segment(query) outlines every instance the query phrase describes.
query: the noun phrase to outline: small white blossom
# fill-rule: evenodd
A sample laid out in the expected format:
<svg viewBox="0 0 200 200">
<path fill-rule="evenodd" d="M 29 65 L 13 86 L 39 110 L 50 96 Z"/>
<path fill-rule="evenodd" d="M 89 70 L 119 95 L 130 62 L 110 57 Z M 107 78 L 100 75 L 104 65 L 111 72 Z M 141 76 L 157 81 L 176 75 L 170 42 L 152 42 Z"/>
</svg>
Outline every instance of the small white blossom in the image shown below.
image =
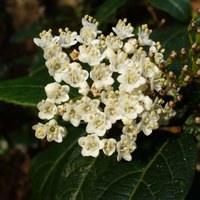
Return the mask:
<svg viewBox="0 0 200 200">
<path fill-rule="evenodd" d="M 122 130 L 123 134 L 129 137 L 130 139 L 131 140 L 136 141 L 138 133 L 141 131 L 138 127 L 135 121 L 134 119 L 130 125 L 125 125 Z"/>
<path fill-rule="evenodd" d="M 121 137 L 120 141 L 117 142 L 117 153 L 118 151 L 117 159 L 119 162 L 122 158 L 127 161 L 131 161 L 132 159 L 131 153 L 136 149 L 136 145 L 135 141 L 131 140 L 130 139 L 129 137 L 125 135 L 121 135 Z"/>
<path fill-rule="evenodd" d="M 99 111 L 98 106 L 99 108 L 100 102 L 98 99 L 90 99 L 89 97 L 85 96 L 80 100 L 77 100 L 74 108 L 76 112 L 81 114 L 81 119 L 85 121 L 85 122 L 89 122 L 91 117 Z"/>
<path fill-rule="evenodd" d="M 115 139 L 111 138 L 107 139 L 102 139 L 102 141 L 104 144 L 104 146 L 103 151 L 105 155 L 110 156 L 115 152 L 116 147 L 116 143 L 117 143 Z"/>
<path fill-rule="evenodd" d="M 104 58 L 105 58 L 105 54 L 101 53 L 101 50 L 100 50 L 98 45 L 92 45 L 88 46 L 82 45 L 83 46 L 79 46 L 79 57 L 78 57 L 80 61 L 84 63 L 88 63 L 90 66 L 94 66 L 99 65 Z"/>
<path fill-rule="evenodd" d="M 34 130 L 35 130 L 35 136 L 39 139 L 44 139 L 46 137 L 47 133 L 46 128 L 45 130 L 45 125 L 41 123 L 39 123 L 35 125 L 31 128 Z"/>
<path fill-rule="evenodd" d="M 155 42 L 150 39 L 149 40 L 149 35 L 150 35 L 152 31 L 149 29 L 148 28 L 146 24 L 144 25 L 141 26 L 143 27 L 139 27 L 138 32 L 138 41 L 141 46 L 146 46 L 144 45 L 151 46 L 155 45 Z"/>
<path fill-rule="evenodd" d="M 103 149 L 104 145 L 104 144 L 99 138 L 96 134 L 93 134 L 89 135 L 85 136 L 87 137 L 83 137 L 79 138 L 78 143 L 82 148 L 81 154 L 84 156 L 88 156 L 97 157 L 99 154 L 99 150 Z"/>
<path fill-rule="evenodd" d="M 159 125 L 167 125 L 170 119 L 176 115 L 176 111 L 169 107 L 168 103 L 166 103 L 164 108 L 156 112 L 160 113 Z"/>
<path fill-rule="evenodd" d="M 83 82 L 79 87 L 79 91 L 78 89 L 79 94 L 83 94 L 81 95 L 85 96 L 89 93 L 90 89 L 90 88 L 87 82 Z"/>
<path fill-rule="evenodd" d="M 157 129 L 159 127 L 159 123 L 158 122 L 160 117 L 154 110 L 150 112 L 145 112 L 142 114 L 142 118 L 139 124 L 138 125 L 139 128 L 143 131 L 146 136 L 150 135 L 151 134 L 153 130 Z"/>
<path fill-rule="evenodd" d="M 33 130 L 37 131 L 35 133 L 35 134 L 37 138 L 42 139 L 46 136 L 47 137 L 47 141 L 52 142 L 50 141 L 55 141 L 59 143 L 61 143 L 62 142 L 64 137 L 67 135 L 67 131 L 65 127 L 59 126 L 55 120 L 53 119 L 51 120 L 45 124 L 38 123 L 38 124 L 33 126 Z"/>
<path fill-rule="evenodd" d="M 94 82 L 94 84 L 96 88 L 103 88 L 104 86 L 106 87 L 113 84 L 114 83 L 114 79 L 112 77 L 112 72 L 108 67 L 108 66 L 103 63 L 104 64 L 99 65 L 94 67 L 92 71 L 91 69 L 90 76 L 90 77 Z"/>
<path fill-rule="evenodd" d="M 96 114 L 92 116 L 91 121 L 89 121 L 86 127 L 86 132 L 89 133 L 94 133 L 99 136 L 101 137 L 101 136 L 105 135 L 106 131 L 110 129 L 111 127 L 111 122 L 106 119 L 106 117 L 105 113 L 101 112 L 97 112 Z"/>
<path fill-rule="evenodd" d="M 130 39 L 124 44 L 123 49 L 125 53 L 129 54 L 133 54 L 136 50 L 138 46 L 138 43 L 136 39 L 130 38 L 132 39 Z"/>
<path fill-rule="evenodd" d="M 48 69 L 48 71 L 51 77 L 52 76 L 53 76 L 56 82 L 61 82 L 63 77 L 63 75 L 67 70 L 68 72 L 69 59 L 66 53 L 62 52 L 60 52 L 60 53 L 50 59 L 46 61 L 46 65 Z"/>
<path fill-rule="evenodd" d="M 142 113 L 144 109 L 140 104 L 137 96 L 131 95 L 133 96 L 131 96 L 127 94 L 125 95 L 123 95 L 119 97 L 119 114 L 120 112 L 122 116 L 129 119 L 136 119 L 138 115 L 138 114 Z"/>
<path fill-rule="evenodd" d="M 109 56 L 110 65 L 109 66 L 110 70 L 114 72 L 119 72 L 117 73 L 123 74 L 125 70 L 133 65 L 133 61 L 130 59 L 129 59 L 127 54 L 122 51 L 118 51 L 115 55 L 115 53 L 108 55 L 107 53 L 107 56 Z"/>
<path fill-rule="evenodd" d="M 127 19 L 126 18 L 122 21 L 123 20 L 119 20 L 116 26 L 117 27 L 114 27 L 112 28 L 115 33 L 116 33 L 119 38 L 123 40 L 123 39 L 127 38 L 132 37 L 134 36 L 133 32 L 134 28 L 132 27 L 130 23 L 129 22 L 126 26 Z"/>
<path fill-rule="evenodd" d="M 120 49 L 121 47 L 122 49 L 123 43 L 119 37 L 118 36 L 114 36 L 113 33 L 109 33 L 111 34 L 107 36 L 105 40 L 106 47 L 112 49 L 114 51 L 116 51 Z"/>
<path fill-rule="evenodd" d="M 69 31 L 68 27 L 67 29 L 66 27 L 64 32 L 61 28 L 60 30 L 59 28 L 60 36 L 56 36 L 58 37 L 59 44 L 60 42 L 61 47 L 66 48 L 68 48 L 76 44 L 77 43 L 76 39 L 77 35 L 77 32 L 74 31 L 74 32 Z"/>
<path fill-rule="evenodd" d="M 84 16 L 86 17 L 82 18 L 82 23 L 83 27 L 81 28 L 80 33 L 76 38 L 78 42 L 89 45 L 90 43 L 96 39 L 98 33 L 101 33 L 101 31 L 98 31 L 97 28 L 98 22 L 91 17 L 89 16 Z"/>
<path fill-rule="evenodd" d="M 40 39 L 38 38 L 34 38 L 34 42 L 35 44 L 43 49 L 44 49 L 52 44 L 55 44 L 58 40 L 58 38 L 52 36 L 51 32 L 53 31 L 50 29 L 48 31 L 44 31 L 40 33 Z"/>
<path fill-rule="evenodd" d="M 50 141 L 55 141 L 59 143 L 61 143 L 62 142 L 64 137 L 66 136 L 67 132 L 66 128 L 58 125 L 56 120 L 53 119 L 49 121 L 45 126 L 48 126 L 46 127 L 47 129 L 47 141 L 52 142 Z"/>
<path fill-rule="evenodd" d="M 46 119 L 48 120 L 53 118 L 56 113 L 57 115 L 57 108 L 55 104 L 48 100 L 43 100 L 37 104 L 37 107 L 39 111 L 38 115 L 40 119 Z"/>
<path fill-rule="evenodd" d="M 51 83 L 46 86 L 45 87 L 45 91 L 47 95 L 48 99 L 47 97 L 48 100 L 54 102 L 52 103 L 61 104 L 63 102 L 65 102 L 69 100 L 69 96 L 68 94 L 70 89 L 68 85 L 60 85 L 59 83 L 55 82 L 53 83 Z"/>
<path fill-rule="evenodd" d="M 76 112 L 75 109 L 75 105 L 76 107 L 75 103 L 69 102 L 70 103 L 66 103 L 60 106 L 59 107 L 59 112 L 62 117 L 64 121 L 70 121 L 70 122 L 73 126 L 78 127 L 80 123 L 81 119 L 81 113 Z"/>
<path fill-rule="evenodd" d="M 105 113 L 108 120 L 113 124 L 118 120 L 122 119 L 121 118 L 121 116 L 118 108 L 119 106 L 118 102 L 108 101 L 107 104 L 104 109 L 104 113 Z"/>
<path fill-rule="evenodd" d="M 120 90 L 123 91 L 129 92 L 129 93 L 134 91 L 136 89 L 142 86 L 146 83 L 146 79 L 141 75 L 141 70 L 137 70 L 136 68 L 130 68 L 126 69 L 124 73 L 119 76 L 118 77 L 117 79 L 119 83 L 121 83 L 119 87 Z"/>
<path fill-rule="evenodd" d="M 56 43 L 54 43 L 48 46 L 44 49 L 44 57 L 47 61 L 48 60 L 54 57 L 59 56 L 59 55 L 62 51 L 62 49 L 60 45 Z"/>
<path fill-rule="evenodd" d="M 68 71 L 66 71 L 63 75 L 63 80 L 68 84 L 73 87 L 78 88 L 76 87 L 81 87 L 85 82 L 88 78 L 89 75 L 87 71 L 82 69 L 81 65 L 79 63 L 75 62 L 68 64 L 69 68 Z"/>
</svg>

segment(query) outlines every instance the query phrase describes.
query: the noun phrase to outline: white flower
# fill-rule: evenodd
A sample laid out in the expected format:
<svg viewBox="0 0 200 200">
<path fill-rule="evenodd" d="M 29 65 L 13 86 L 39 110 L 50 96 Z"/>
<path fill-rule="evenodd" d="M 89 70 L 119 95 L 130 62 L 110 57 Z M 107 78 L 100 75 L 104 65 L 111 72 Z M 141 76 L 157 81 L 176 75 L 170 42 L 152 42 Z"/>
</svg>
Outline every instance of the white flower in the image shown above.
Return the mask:
<svg viewBox="0 0 200 200">
<path fill-rule="evenodd" d="M 125 94 L 127 95 L 121 95 L 119 98 L 119 113 L 124 117 L 130 119 L 136 119 L 138 115 L 138 114 L 142 113 L 144 109 L 140 104 L 137 96 L 135 95 L 131 95 Z"/>
<path fill-rule="evenodd" d="M 150 135 L 151 134 L 153 130 L 157 129 L 159 127 L 159 123 L 158 122 L 160 118 L 158 114 L 153 110 L 150 112 L 146 112 L 142 113 L 142 118 L 138 125 L 138 129 L 139 128 L 143 131 L 146 136 Z"/>
<path fill-rule="evenodd" d="M 75 104 L 75 107 L 74 108 L 77 113 L 80 113 L 81 117 L 81 119 L 85 121 L 85 122 L 89 122 L 91 117 L 95 114 L 96 114 L 96 112 L 100 110 L 98 108 L 100 104 L 100 101 L 97 99 L 90 99 L 89 97 L 85 96 L 80 100 L 77 100 Z"/>
<path fill-rule="evenodd" d="M 168 103 L 166 103 L 164 108 L 162 109 L 157 110 L 157 112 L 160 116 L 159 123 L 159 125 L 167 125 L 170 119 L 176 115 L 176 111 L 175 111 L 171 108 L 169 107 Z"/>
<path fill-rule="evenodd" d="M 64 32 L 61 28 L 60 30 L 59 28 L 60 36 L 56 36 L 59 38 L 59 42 L 61 46 L 61 47 L 66 48 L 68 48 L 76 44 L 77 43 L 76 39 L 77 35 L 77 32 L 74 31 L 74 32 L 69 31 L 68 27 L 67 29 L 66 27 Z"/>
<path fill-rule="evenodd" d="M 62 80 L 62 79 L 64 72 L 68 71 L 69 59 L 66 53 L 62 52 L 58 53 L 57 55 L 46 61 L 46 65 L 48 69 L 50 76 L 53 76 L 56 82 L 61 82 Z"/>
<path fill-rule="evenodd" d="M 114 36 L 113 33 L 109 33 L 111 34 L 109 35 L 105 38 L 105 41 L 106 47 L 112 49 L 113 51 L 117 51 L 118 50 L 123 46 L 123 42 L 118 36 Z"/>
<path fill-rule="evenodd" d="M 86 17 L 82 18 L 82 24 L 83 26 L 80 31 L 80 36 L 79 34 L 76 38 L 78 42 L 83 43 L 88 45 L 93 41 L 94 41 L 97 36 L 98 33 L 101 33 L 101 31 L 98 31 L 97 28 L 98 22 L 96 20 L 89 16 L 84 16 Z"/>
<path fill-rule="evenodd" d="M 150 97 L 146 95 L 146 96 L 142 94 L 140 94 L 139 97 L 139 101 L 143 103 L 142 105 L 146 111 L 150 111 L 153 107 L 153 101 Z"/>
<path fill-rule="evenodd" d="M 76 112 L 75 109 L 75 105 L 76 107 L 75 103 L 69 102 L 70 103 L 66 103 L 60 106 L 59 107 L 59 112 L 62 117 L 64 121 L 70 121 L 70 122 L 73 126 L 78 127 L 80 123 L 81 119 L 81 113 Z"/>
<path fill-rule="evenodd" d="M 90 77 L 94 82 L 94 84 L 96 88 L 101 88 L 109 86 L 113 84 L 114 83 L 114 79 L 112 77 L 112 71 L 110 71 L 110 69 L 103 63 L 99 65 L 94 67 L 92 71 L 91 69 L 90 76 Z"/>
<path fill-rule="evenodd" d="M 59 143 L 60 143 L 64 140 L 63 139 L 67 134 L 67 132 L 66 128 L 61 126 L 57 125 L 57 121 L 53 119 L 49 121 L 45 126 L 47 126 L 47 141 L 52 142 L 50 141 L 55 141 Z"/>
<path fill-rule="evenodd" d="M 145 62 L 143 67 L 142 76 L 144 76 L 149 84 L 152 91 L 156 90 L 158 92 L 163 88 L 165 83 L 166 79 L 164 76 L 163 72 L 153 63 L 148 59 L 145 59 Z"/>
<path fill-rule="evenodd" d="M 111 127 L 111 122 L 106 119 L 106 117 L 105 113 L 101 112 L 97 112 L 92 118 L 91 121 L 89 121 L 86 127 L 86 132 L 89 133 L 94 133 L 99 136 L 101 137 L 101 136 L 105 135 L 106 131 L 110 129 Z"/>
<path fill-rule="evenodd" d="M 99 150 L 104 148 L 104 144 L 99 138 L 96 134 L 92 134 L 90 135 L 85 136 L 87 137 L 83 137 L 79 138 L 78 143 L 83 149 L 82 148 L 81 154 L 84 156 L 88 156 L 97 157 L 99 154 Z"/>
<path fill-rule="evenodd" d="M 130 125 L 125 125 L 122 130 L 123 134 L 129 137 L 130 139 L 131 140 L 136 141 L 138 133 L 142 130 L 138 129 L 138 127 L 134 119 Z"/>
<path fill-rule="evenodd" d="M 105 155 L 110 156 L 115 152 L 116 147 L 116 143 L 117 143 L 115 139 L 111 138 L 107 139 L 102 139 L 102 141 L 104 144 L 104 146 L 103 151 Z"/>
<path fill-rule="evenodd" d="M 44 57 L 47 61 L 48 60 L 54 57 L 59 56 L 59 55 L 62 51 L 62 49 L 60 45 L 56 43 L 54 43 L 48 46 L 44 49 Z"/>
<path fill-rule="evenodd" d="M 46 137 L 47 133 L 46 128 L 45 130 L 45 125 L 41 123 L 39 123 L 35 125 L 31 128 L 34 130 L 35 130 L 35 136 L 39 139 L 44 139 Z"/>
<path fill-rule="evenodd" d="M 131 161 L 132 159 L 131 153 L 136 149 L 136 145 L 135 141 L 131 140 L 130 139 L 129 137 L 125 135 L 121 135 L 121 137 L 120 141 L 117 142 L 117 150 L 118 154 L 117 157 L 117 161 L 120 161 L 122 158 L 127 161 Z"/>
<path fill-rule="evenodd" d="M 35 134 L 37 138 L 42 139 L 46 136 L 47 136 L 47 141 L 52 142 L 50 141 L 55 141 L 59 143 L 60 143 L 64 140 L 62 139 L 67 135 L 67 131 L 66 128 L 58 125 L 56 120 L 53 119 L 51 120 L 45 124 L 38 123 L 37 125 L 33 126 L 33 130 L 37 131 L 35 133 Z"/>
<path fill-rule="evenodd" d="M 84 97 L 85 96 L 89 93 L 90 89 L 90 88 L 87 82 L 83 82 L 80 86 L 78 91 L 80 95 L 81 93 Z"/>
<path fill-rule="evenodd" d="M 107 105 L 107 104 L 114 103 L 118 102 L 118 97 L 119 91 L 115 91 L 112 90 L 108 91 L 102 91 L 101 94 L 101 102 L 102 102 Z"/>
<path fill-rule="evenodd" d="M 110 63 L 109 67 L 111 71 L 121 73 L 121 74 L 124 73 L 125 70 L 133 65 L 133 61 L 132 60 L 128 58 L 128 55 L 122 51 L 118 51 L 115 55 L 115 53 L 110 53 L 109 55 L 107 51 L 107 56 L 109 56 L 108 58 L 110 62 Z"/>
<path fill-rule="evenodd" d="M 158 50 L 155 46 L 151 46 L 149 49 L 149 53 L 153 53 L 155 62 L 157 64 L 164 62 L 164 57 L 162 53 L 158 52 Z"/>
<path fill-rule="evenodd" d="M 80 61 L 84 63 L 88 63 L 90 66 L 94 66 L 99 65 L 104 58 L 105 58 L 105 54 L 101 53 L 101 51 L 98 45 L 92 45 L 88 46 L 82 45 L 83 46 L 79 46 L 79 57 L 78 57 Z"/>
<path fill-rule="evenodd" d="M 78 88 L 76 87 L 81 87 L 85 82 L 88 78 L 89 75 L 87 71 L 82 69 L 81 65 L 79 63 L 75 62 L 68 64 L 69 68 L 68 71 L 63 74 L 63 80 L 68 84 L 73 87 Z"/>
<path fill-rule="evenodd" d="M 68 94 L 70 89 L 68 85 L 60 85 L 59 83 L 55 82 L 53 83 L 51 83 L 46 86 L 45 87 L 45 91 L 49 101 L 52 101 L 53 103 L 60 104 L 63 102 L 65 102 L 69 100 L 69 96 Z"/>
<path fill-rule="evenodd" d="M 149 29 L 148 28 L 146 24 L 144 25 L 141 26 L 143 27 L 139 27 L 138 32 L 138 41 L 141 46 L 146 46 L 144 45 L 151 46 L 155 45 L 155 42 L 150 39 L 149 40 L 149 35 L 150 35 L 152 31 Z"/>
<path fill-rule="evenodd" d="M 108 120 L 113 124 L 118 120 L 121 119 L 121 115 L 119 111 L 119 107 L 118 109 L 119 105 L 118 102 L 110 101 L 108 101 L 107 104 L 104 109 L 104 113 L 105 113 Z"/>
<path fill-rule="evenodd" d="M 53 31 L 50 29 L 48 31 L 44 31 L 40 33 L 40 38 L 42 39 L 36 38 L 34 38 L 34 42 L 35 44 L 43 49 L 44 49 L 49 46 L 56 43 L 58 40 L 58 38 L 52 36 L 51 32 Z"/>
<path fill-rule="evenodd" d="M 129 68 L 127 69 L 126 69 L 124 73 L 119 76 L 118 77 L 117 79 L 119 83 L 121 83 L 119 87 L 119 88 L 121 91 L 125 91 L 129 93 L 134 91 L 136 89 L 142 86 L 146 83 L 146 79 L 142 76 L 141 71 L 142 70 L 138 70 L 135 68 Z"/>
<path fill-rule="evenodd" d="M 123 49 L 125 53 L 129 54 L 133 54 L 136 50 L 138 46 L 138 43 L 136 39 L 134 38 L 129 39 L 125 44 L 124 43 Z"/>
<path fill-rule="evenodd" d="M 56 113 L 57 115 L 57 108 L 55 104 L 48 100 L 43 100 L 37 104 L 37 109 L 38 107 L 39 111 L 38 115 L 40 119 L 46 119 L 48 120 L 53 118 Z"/>
<path fill-rule="evenodd" d="M 132 27 L 130 23 L 129 22 L 126 26 L 127 19 L 126 18 L 122 21 L 123 20 L 119 20 L 116 26 L 117 27 L 114 27 L 112 28 L 115 33 L 116 33 L 119 38 L 123 40 L 123 39 L 127 38 L 132 37 L 134 36 L 133 32 L 134 28 Z"/>
</svg>

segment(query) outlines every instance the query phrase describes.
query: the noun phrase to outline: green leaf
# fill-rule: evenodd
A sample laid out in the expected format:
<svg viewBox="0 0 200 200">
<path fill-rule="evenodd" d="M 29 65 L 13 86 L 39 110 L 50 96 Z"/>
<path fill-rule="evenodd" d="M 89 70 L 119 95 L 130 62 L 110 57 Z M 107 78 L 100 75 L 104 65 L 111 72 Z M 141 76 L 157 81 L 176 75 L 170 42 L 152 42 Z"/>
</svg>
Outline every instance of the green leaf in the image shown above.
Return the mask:
<svg viewBox="0 0 200 200">
<path fill-rule="evenodd" d="M 187 119 L 184 126 L 184 130 L 187 134 L 191 134 L 195 136 L 199 141 L 200 139 L 200 125 L 196 124 L 195 121 L 195 117 L 197 117 L 193 114 L 191 114 Z"/>
<path fill-rule="evenodd" d="M 191 10 L 191 1 L 189 0 L 149 0 L 150 3 L 157 8 L 168 13 L 168 14 L 172 16 L 178 20 L 182 22 L 188 22 L 191 18 L 192 14 Z"/>
<path fill-rule="evenodd" d="M 46 99 L 46 95 L 44 89 L 45 86 L 49 83 L 55 82 L 53 78 L 48 74 L 47 70 L 43 68 L 44 69 L 39 69 L 33 76 L 29 76 L 15 79 L 8 80 L 0 82 L 0 101 L 9 102 L 7 103 L 12 103 L 25 106 L 36 106 L 41 99 Z M 74 98 L 79 96 L 78 90 L 75 88 L 70 88 L 69 96 L 70 96 L 72 100 Z"/>
<path fill-rule="evenodd" d="M 49 83 L 53 81 L 53 79 L 49 76 L 47 71 L 43 70 L 33 76 L 29 77 L 25 77 L 4 81 L 0 82 L 0 101 L 3 101 L 21 105 L 28 106 L 36 106 L 38 102 L 45 98 L 46 98 L 44 90 L 44 87 Z"/>
<path fill-rule="evenodd" d="M 95 18 L 100 22 L 102 23 L 103 22 L 106 20 L 116 12 L 119 8 L 125 4 L 128 0 L 115 0 L 109 1 L 111 0 L 106 0 L 99 8 L 97 11 Z"/>
<path fill-rule="evenodd" d="M 181 48 L 189 49 L 190 44 L 187 30 L 187 26 L 182 25 L 178 24 L 178 25 L 161 29 L 154 30 L 152 33 L 152 38 L 156 41 L 160 41 L 161 44 L 164 49 L 165 47 L 165 54 L 164 52 L 165 59 L 167 59 L 171 51 L 175 50 L 176 52 L 180 52 Z M 180 73 L 182 67 L 182 63 L 180 59 L 173 62 L 169 69 L 178 74 Z"/>
<path fill-rule="evenodd" d="M 133 154 L 133 161 L 129 162 L 124 161 L 116 162 L 116 155 L 107 157 L 101 154 L 98 158 L 89 158 L 80 156 L 80 147 L 77 146 L 77 138 L 85 132 L 79 128 L 71 128 L 68 135 L 63 144 L 53 146 L 36 157 L 33 161 L 30 172 L 32 183 L 32 191 L 33 189 L 32 199 L 43 200 L 57 200 L 67 200 L 71 199 L 78 200 L 126 200 L 131 199 L 136 200 L 140 199 L 144 200 L 168 199 L 184 199 L 191 185 L 195 170 L 196 152 L 196 147 L 193 138 L 189 135 L 184 133 L 180 136 L 172 137 L 167 136 L 161 132 L 155 133 L 148 137 L 142 135 L 137 142 L 138 146 L 137 150 Z"/>
<path fill-rule="evenodd" d="M 178 24 L 177 25 L 165 28 L 154 30 L 153 30 L 152 34 L 152 38 L 156 41 L 160 41 L 162 46 L 165 48 L 167 54 L 173 50 L 180 51 L 181 48 L 188 48 L 190 44 L 187 30 L 187 26 L 186 26 Z"/>
</svg>

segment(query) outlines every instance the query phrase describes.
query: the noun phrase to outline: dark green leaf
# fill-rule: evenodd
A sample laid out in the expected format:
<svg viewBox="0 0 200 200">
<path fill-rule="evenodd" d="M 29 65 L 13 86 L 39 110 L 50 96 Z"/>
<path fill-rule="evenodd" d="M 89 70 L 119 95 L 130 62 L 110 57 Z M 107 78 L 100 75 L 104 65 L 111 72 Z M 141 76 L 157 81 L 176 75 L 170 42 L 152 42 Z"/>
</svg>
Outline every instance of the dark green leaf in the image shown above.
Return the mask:
<svg viewBox="0 0 200 200">
<path fill-rule="evenodd" d="M 189 41 L 187 29 L 187 26 L 181 25 L 178 25 L 170 27 L 156 30 L 154 30 L 152 34 L 152 38 L 156 41 L 160 41 L 163 48 L 164 46 L 165 50 L 165 54 L 164 52 L 165 58 L 166 60 L 170 53 L 170 52 L 174 50 L 178 52 L 180 52 L 181 48 L 189 49 L 190 44 Z M 176 73 L 179 74 L 182 67 L 182 63 L 180 59 L 179 60 L 175 60 L 171 66 L 170 65 L 170 70 L 172 70 Z"/>
<path fill-rule="evenodd" d="M 35 23 L 28 25 L 24 27 L 24 28 L 13 35 L 11 39 L 11 42 L 15 43 L 19 43 L 27 39 L 31 39 L 35 37 L 38 37 L 38 34 L 41 30 L 41 28 L 39 24 Z"/>
<path fill-rule="evenodd" d="M 97 159 L 82 157 L 80 154 L 80 147 L 77 146 L 77 138 L 84 132 L 79 129 L 69 129 L 69 134 L 63 144 L 52 146 L 50 150 L 45 151 L 36 157 L 33 162 L 31 168 L 32 187 L 33 191 L 32 198 L 39 200 L 50 200 L 67 200 L 71 199 L 78 200 L 126 200 L 131 199 L 136 200 L 141 199 L 141 200 L 173 199 L 175 200 L 184 199 L 188 191 L 192 181 L 195 169 L 196 153 L 196 147 L 192 137 L 184 133 L 180 136 L 170 138 L 161 132 L 155 133 L 148 137 L 140 137 L 138 143 L 138 148 L 133 154 L 133 161 L 129 162 L 124 161 L 116 162 L 116 155 L 107 158 L 101 154 Z"/>
<path fill-rule="evenodd" d="M 10 80 L 0 82 L 0 101 L 3 101 L 16 104 L 27 106 L 36 106 L 38 102 L 42 100 L 42 99 L 46 99 L 46 95 L 44 91 L 44 87 L 49 83 L 50 83 L 54 82 L 54 78 L 50 77 L 46 69 L 42 68 L 44 69 L 41 69 L 36 73 L 32 76 L 28 77 L 24 77 Z M 69 96 L 72 98 L 76 97 L 80 95 L 77 90 L 77 89 L 74 88 L 70 88 Z"/>
<path fill-rule="evenodd" d="M 149 0 L 150 3 L 157 8 L 166 12 L 170 15 L 182 22 L 188 22 L 191 18 L 192 14 L 191 9 L 191 1 L 189 0 Z"/>
<path fill-rule="evenodd" d="M 116 12 L 117 10 L 118 9 L 125 4 L 128 0 L 115 0 L 109 1 L 111 0 L 106 0 L 99 8 L 97 11 L 95 18 L 100 22 L 104 22 L 106 20 Z"/>
<path fill-rule="evenodd" d="M 193 114 L 191 114 L 186 121 L 184 126 L 184 130 L 187 134 L 191 134 L 195 136 L 199 141 L 200 139 L 200 125 L 196 124 L 195 121 L 195 117 L 197 117 Z"/>
<path fill-rule="evenodd" d="M 181 25 L 178 25 L 174 26 L 166 28 L 154 30 L 152 33 L 152 38 L 156 41 L 160 41 L 162 45 L 166 50 L 166 52 L 167 54 L 173 50 L 179 51 L 182 48 L 188 48 L 190 43 L 189 42 L 188 34 L 187 30 L 187 26 Z"/>
<path fill-rule="evenodd" d="M 20 78 L 4 81 L 0 83 L 0 100 L 3 101 L 21 105 L 28 106 L 36 106 L 37 103 L 43 99 L 47 97 L 45 97 L 44 87 L 53 80 L 49 77 L 48 72 L 45 70 L 31 77 L 26 77 Z"/>
</svg>

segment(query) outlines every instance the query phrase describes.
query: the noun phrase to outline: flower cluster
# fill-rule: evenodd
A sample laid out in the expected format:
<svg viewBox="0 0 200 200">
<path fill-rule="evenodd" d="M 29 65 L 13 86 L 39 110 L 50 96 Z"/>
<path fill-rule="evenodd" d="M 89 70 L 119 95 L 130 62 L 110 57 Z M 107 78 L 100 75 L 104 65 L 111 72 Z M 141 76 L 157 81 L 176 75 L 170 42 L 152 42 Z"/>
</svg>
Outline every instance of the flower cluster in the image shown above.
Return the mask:
<svg viewBox="0 0 200 200">
<path fill-rule="evenodd" d="M 76 127 L 82 123 L 86 124 L 86 135 L 78 139 L 78 143 L 82 148 L 82 155 L 97 157 L 101 149 L 105 155 L 110 156 L 117 151 L 117 160 L 125 159 L 129 162 L 132 158 L 131 154 L 136 148 L 136 143 L 137 135 L 141 132 L 148 136 L 162 124 L 167 124 L 170 118 L 174 116 L 175 112 L 170 103 L 164 101 L 166 95 L 171 96 L 172 100 L 177 94 L 177 89 L 172 88 L 172 83 L 167 74 L 158 67 L 165 63 L 163 56 L 164 49 L 162 49 L 159 42 L 155 42 L 149 38 L 151 31 L 146 25 L 140 26 L 135 36 L 133 33 L 134 29 L 126 19 L 118 21 L 116 27 L 112 28 L 113 32 L 108 35 L 103 35 L 98 28 L 98 22 L 93 18 L 89 16 L 85 16 L 82 20 L 82 27 L 79 33 L 72 31 L 65 27 L 65 30 L 59 29 L 59 36 L 53 36 L 51 30 L 40 33 L 40 38 L 34 38 L 34 42 L 44 50 L 44 56 L 49 75 L 53 77 L 55 82 L 48 84 L 45 88 L 47 99 L 41 101 L 38 105 L 40 119 L 49 120 L 46 124 L 39 123 L 33 127 L 36 137 L 42 139 L 46 136 L 48 141 L 62 142 L 67 133 L 67 129 L 59 125 L 55 119 L 61 118 Z M 120 126 L 121 134 L 109 138 L 109 131 L 115 124 Z M 69 92 L 75 89 L 79 95 L 74 98 Z"/>
</svg>

